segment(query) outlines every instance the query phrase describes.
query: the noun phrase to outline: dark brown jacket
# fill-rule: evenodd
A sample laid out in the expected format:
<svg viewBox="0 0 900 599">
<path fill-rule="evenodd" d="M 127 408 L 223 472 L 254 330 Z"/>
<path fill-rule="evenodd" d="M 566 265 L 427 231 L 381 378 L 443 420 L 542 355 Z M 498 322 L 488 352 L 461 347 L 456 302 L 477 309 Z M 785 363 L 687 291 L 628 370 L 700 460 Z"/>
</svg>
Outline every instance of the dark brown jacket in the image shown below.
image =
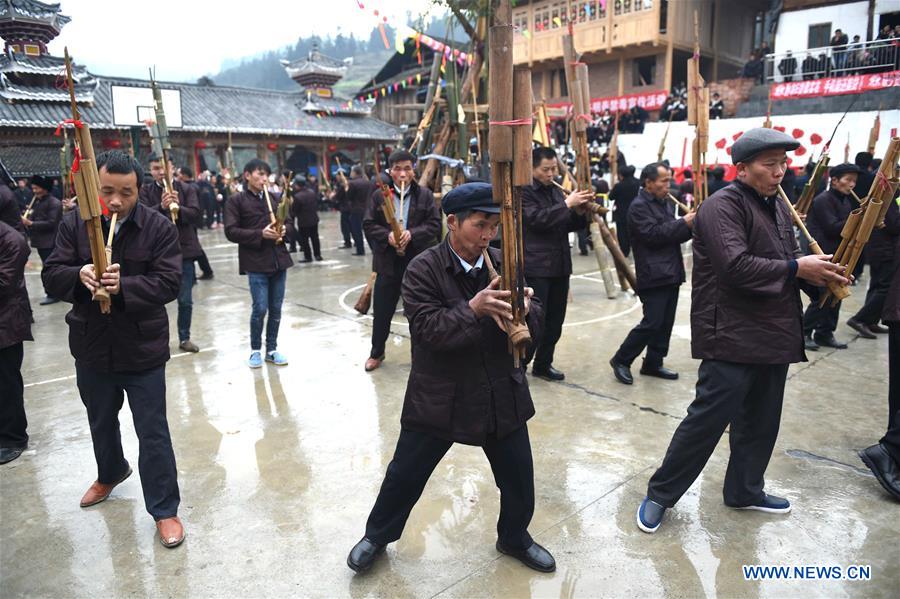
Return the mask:
<svg viewBox="0 0 900 599">
<path fill-rule="evenodd" d="M 185 184 L 179 181 L 174 181 L 173 186 L 178 195 L 179 209 L 175 225 L 177 227 L 179 243 L 183 259 L 188 260 L 200 257 L 203 253 L 197 234 L 197 227 L 202 223 L 202 213 L 199 203 L 196 187 L 191 184 Z M 152 209 L 160 212 L 171 222 L 170 210 L 162 208 L 161 199 L 163 188 L 155 182 L 148 182 L 142 186 L 139 192 L 140 202 Z"/>
<path fill-rule="evenodd" d="M 685 220 L 680 218 L 676 219 L 667 200 L 655 198 L 642 188 L 630 205 L 627 219 L 630 238 L 634 255 L 638 292 L 661 286 L 682 284 L 686 279 L 680 245 L 691 238 L 692 232 Z"/>
<path fill-rule="evenodd" d="M 30 250 L 24 236 L 6 223 L 0 220 L 0 349 L 16 345 L 26 340 L 33 340 L 31 329 L 32 314 L 25 283 L 24 268 L 30 254 Z M 16 211 L 18 215 L 18 205 Z"/>
<path fill-rule="evenodd" d="M 532 185 L 521 187 L 524 239 L 525 275 L 530 278 L 541 277 L 564 277 L 572 274 L 571 252 L 567 233 L 585 228 L 588 222 L 584 215 L 580 215 L 566 206 L 563 194 L 560 190 L 552 186 L 545 186 L 534 180 Z"/>
<path fill-rule="evenodd" d="M 391 276 L 395 274 L 397 267 L 404 267 L 416 256 L 435 244 L 441 229 L 441 219 L 431 191 L 412 183 L 406 197 L 409 203 L 408 222 L 403 226 L 410 231 L 412 241 L 406 246 L 404 257 L 398 257 L 394 248 L 388 244 L 388 234 L 392 231 L 386 220 L 382 209 L 383 197 L 381 187 L 375 187 L 371 194 L 363 222 L 363 226 L 366 238 L 372 249 L 373 255 L 373 270 L 379 274 Z M 403 216 L 397 213 L 398 220 Z M 396 197 L 397 192 L 391 187 Z"/>
<path fill-rule="evenodd" d="M 735 181 L 703 202 L 694 220 L 691 322 L 692 330 L 692 354 L 695 359 L 709 359 L 752 364 L 786 364 L 805 360 L 802 330 L 802 312 L 794 262 L 800 251 L 794 234 L 789 209 L 777 198 L 762 199 L 751 187 Z"/>
<path fill-rule="evenodd" d="M 35 200 L 30 217 L 32 224 L 28 229 L 32 247 L 36 249 L 53 249 L 55 240 L 62 215 L 62 205 L 60 200 L 47 193 L 43 198 Z"/>
<path fill-rule="evenodd" d="M 843 195 L 832 188 L 819 194 L 813 199 L 806 222 L 807 227 L 810 233 L 816 240 L 825 254 L 833 254 L 837 249 L 841 241 L 840 233 L 849 215 L 858 205 L 850 195 Z"/>
<path fill-rule="evenodd" d="M 877 228 L 872 231 L 870 239 L 865 249 L 865 255 L 867 260 L 872 263 L 879 262 L 891 262 L 896 258 L 895 250 L 897 242 L 900 237 L 900 208 L 895 200 L 891 200 L 886 214 L 883 228 Z"/>
<path fill-rule="evenodd" d="M 884 322 L 900 324 L 900 257 L 900 237 L 897 237 L 894 251 L 895 251 L 894 269 L 890 286 L 881 317 Z"/>
<path fill-rule="evenodd" d="M 0 222 L 4 222 L 19 232 L 24 234 L 24 228 L 21 221 L 21 215 L 18 202 L 14 193 L 4 184 L 0 183 Z"/>
<path fill-rule="evenodd" d="M 262 192 L 257 195 L 248 190 L 230 195 L 225 206 L 225 235 L 228 240 L 239 244 L 239 274 L 246 274 L 247 272 L 272 273 L 289 268 L 294 264 L 284 243 L 276 243 L 275 240 L 263 239 L 262 230 L 271 223 L 268 205 Z M 270 194 L 273 212 L 277 210 L 281 198 L 275 194 Z"/>
<path fill-rule="evenodd" d="M 372 195 L 373 187 L 372 182 L 361 177 L 348 179 L 348 189 L 345 193 L 341 185 L 336 186 L 338 190 L 336 198 L 341 210 L 347 210 L 352 214 L 364 216 L 368 202 Z"/>
<path fill-rule="evenodd" d="M 488 434 L 494 433 L 501 439 L 519 428 L 535 413 L 523 367 L 515 368 L 508 347 L 508 337 L 490 317 L 477 318 L 467 303 L 475 294 L 489 284 L 487 271 L 483 267 L 477 279 L 468 278 L 446 239 L 442 243 L 426 250 L 409 264 L 403 280 L 402 293 L 405 314 L 409 320 L 412 343 L 412 363 L 401 418 L 401 427 L 431 434 L 444 439 L 472 445 L 483 445 Z M 541 307 L 533 300 L 527 320 L 533 339 L 538 337 L 541 320 Z M 498 266 L 501 262 L 500 251 L 491 248 L 492 259 Z"/>
<path fill-rule="evenodd" d="M 112 262 L 120 264 L 120 293 L 113 295 L 110 314 L 101 314 L 98 302 L 93 302 L 89 292 L 80 281 L 79 272 L 82 266 L 91 262 L 86 226 L 76 210 L 67 213 L 60 226 L 57 243 L 42 272 L 43 283 L 49 294 L 74 305 L 65 317 L 69 327 L 69 349 L 78 363 L 102 372 L 131 372 L 148 370 L 162 365 L 170 358 L 168 318 L 165 305 L 177 298 L 182 274 L 182 261 L 176 229 L 165 215 L 138 202 L 130 215 L 122 222 L 112 244 Z M 109 226 L 104 218 L 104 230 Z"/>
<path fill-rule="evenodd" d="M 292 217 L 297 219 L 297 227 L 312 227 L 318 224 L 319 220 L 318 211 L 318 196 L 312 189 L 304 188 L 294 194 L 290 210 Z"/>
</svg>

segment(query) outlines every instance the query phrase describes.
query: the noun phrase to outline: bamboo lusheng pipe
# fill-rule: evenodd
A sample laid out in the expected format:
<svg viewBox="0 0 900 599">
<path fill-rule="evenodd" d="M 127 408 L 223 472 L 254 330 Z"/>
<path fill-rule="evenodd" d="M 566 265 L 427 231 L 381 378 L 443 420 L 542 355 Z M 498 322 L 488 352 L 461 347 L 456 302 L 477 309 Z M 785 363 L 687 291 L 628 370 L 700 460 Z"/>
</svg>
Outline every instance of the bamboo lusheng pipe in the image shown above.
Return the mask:
<svg viewBox="0 0 900 599">
<path fill-rule="evenodd" d="M 349 183 L 344 173 L 343 168 L 337 155 L 335 155 L 334 159 L 338 167 L 337 175 L 338 181 L 345 193 L 349 190 Z"/>
<path fill-rule="evenodd" d="M 873 154 L 880 134 L 880 112 L 881 108 L 879 105 L 879 110 L 874 120 L 873 125 L 870 131 L 868 139 L 867 148 L 868 153 Z"/>
<path fill-rule="evenodd" d="M 801 232 L 807 240 L 810 251 L 814 254 L 819 255 L 825 255 L 818 243 L 809 232 L 798 212 L 785 193 L 780 184 L 777 189 L 778 194 L 788 208 L 790 212 L 795 225 L 799 228 Z M 836 297 L 844 299 L 851 294 L 849 287 L 843 286 L 833 282 L 829 282 L 827 286 L 828 290 Z"/>
<path fill-rule="evenodd" d="M 268 189 L 268 185 L 264 183 L 263 189 L 270 217 L 270 223 L 274 229 L 281 236 L 276 240 L 276 244 L 283 244 L 284 226 L 283 221 L 279 222 L 274 210 Z"/>
<path fill-rule="evenodd" d="M 603 242 L 610 251 L 620 278 L 624 278 L 630 287 L 636 290 L 636 277 L 630 265 L 621 250 L 615 237 L 608 227 L 604 219 L 594 213 L 593 218 L 594 222 L 598 225 Z"/>
<path fill-rule="evenodd" d="M 584 203 L 582 206 L 591 213 L 603 216 L 608 213 L 609 209 L 606 207 L 593 201 Z M 572 192 L 556 181 L 552 180 L 553 185 L 554 185 L 565 193 L 570 193 Z"/>
<path fill-rule="evenodd" d="M 671 125 L 672 121 L 672 116 L 670 113 L 670 117 L 666 129 L 662 138 L 659 145 L 657 159 L 658 157 L 658 162 L 662 162 L 666 144 L 667 139 Z"/>
<path fill-rule="evenodd" d="M 808 213 L 812 203 L 813 198 L 817 189 L 828 166 L 830 158 L 826 152 L 823 152 L 815 166 L 796 203 L 795 207 L 797 211 L 802 214 Z"/>
<path fill-rule="evenodd" d="M 23 214 L 24 219 L 29 219 L 33 210 L 33 205 L 37 199 L 37 195 L 33 195 Z"/>
<path fill-rule="evenodd" d="M 691 212 L 691 208 L 676 198 L 670 193 L 667 193 L 667 198 L 670 200 L 684 212 L 685 214 Z"/>
<path fill-rule="evenodd" d="M 117 220 L 118 213 L 112 213 L 109 225 L 109 230 L 108 234 L 105 248 L 105 252 L 106 258 L 108 263 L 112 264 L 112 245 L 114 237 Z"/>
<path fill-rule="evenodd" d="M 382 205 L 382 210 L 386 220 L 392 231 L 397 247 L 395 247 L 396 254 L 399 256 L 405 255 L 405 250 L 400 247 L 400 239 L 402 235 L 402 230 L 397 219 L 393 202 L 393 193 L 388 185 L 382 182 L 381 187 L 383 200 Z"/>
<path fill-rule="evenodd" d="M 600 231 L 600 227 L 597 222 L 592 220 L 589 228 L 596 258 L 608 299 L 615 299 L 618 294 L 609 264 L 607 255 L 604 249 L 604 242 Z"/>
<path fill-rule="evenodd" d="M 363 315 L 367 314 L 371 306 L 372 297 L 374 284 L 377 276 L 377 272 L 372 272 L 364 288 L 362 293 L 353 308 L 359 313 Z"/>
<path fill-rule="evenodd" d="M 883 227 L 889 205 L 888 202 L 893 199 L 893 195 L 898 185 L 897 163 L 900 158 L 900 136 L 891 139 L 883 157 L 881 165 L 876 173 L 867 196 L 870 200 L 877 197 L 883 202 L 876 223 L 877 228 Z"/>
<path fill-rule="evenodd" d="M 72 172 L 78 200 L 79 214 L 86 227 L 95 276 L 99 280 L 108 267 L 103 239 L 102 224 L 102 212 L 99 200 L 99 177 L 95 163 L 95 158 L 89 126 L 82 122 L 75 97 L 71 61 L 66 47 L 65 49 L 66 80 L 69 92 L 76 147 L 80 156 L 77 169 L 73 168 Z M 108 291 L 101 286 L 93 293 L 93 300 L 98 302 L 101 312 L 105 314 L 110 312 L 110 297 Z"/>
<path fill-rule="evenodd" d="M 150 81 L 154 104 L 154 110 L 156 121 L 156 127 L 158 134 L 164 173 L 163 182 L 165 193 L 174 193 L 173 175 L 169 165 L 169 151 L 171 150 L 166 119 L 162 99 L 161 91 L 155 79 L 152 68 L 150 71 Z M 168 209 L 173 223 L 177 222 L 180 207 L 177 201 L 173 201 L 169 205 Z"/>
<path fill-rule="evenodd" d="M 532 340 L 529 329 L 524 322 L 518 323 L 505 319 L 501 319 L 504 329 L 508 336 L 512 347 L 526 349 L 531 344 Z M 488 249 L 484 249 L 482 252 L 485 266 L 488 271 L 491 282 L 500 275 L 496 270 L 491 260 Z"/>
</svg>

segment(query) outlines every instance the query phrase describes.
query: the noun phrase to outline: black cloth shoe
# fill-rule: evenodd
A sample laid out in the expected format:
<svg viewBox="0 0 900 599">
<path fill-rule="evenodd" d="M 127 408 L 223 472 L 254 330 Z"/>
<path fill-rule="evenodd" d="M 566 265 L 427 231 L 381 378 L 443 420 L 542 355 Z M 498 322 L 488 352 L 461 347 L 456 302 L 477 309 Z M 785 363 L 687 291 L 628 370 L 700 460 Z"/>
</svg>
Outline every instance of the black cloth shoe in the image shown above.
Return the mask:
<svg viewBox="0 0 900 599">
<path fill-rule="evenodd" d="M 679 376 L 677 372 L 662 366 L 656 367 L 650 367 L 643 365 L 639 371 L 641 375 L 650 376 L 668 380 L 677 380 Z"/>
<path fill-rule="evenodd" d="M 804 346 L 806 351 L 818 351 L 820 348 L 819 344 L 814 341 L 811 335 L 804 336 Z"/>
<path fill-rule="evenodd" d="M 868 325 L 868 329 L 875 334 L 888 334 L 890 330 L 889 328 L 876 323 L 874 324 Z"/>
<path fill-rule="evenodd" d="M 632 385 L 634 381 L 629 366 L 624 364 L 618 363 L 613 357 L 609 363 L 613 370 L 616 379 L 620 382 L 627 385 Z"/>
<path fill-rule="evenodd" d="M 366 256 L 365 251 L 356 251 L 354 254 L 354 255 L 359 256 Z"/>
<path fill-rule="evenodd" d="M 900 467 L 897 463 L 887 451 L 882 444 L 878 443 L 858 452 L 859 457 L 872 472 L 885 490 L 892 495 L 895 499 L 900 500 Z"/>
<path fill-rule="evenodd" d="M 554 559 L 550 552 L 535 542 L 527 549 L 518 551 L 505 549 L 498 539 L 496 546 L 497 551 L 508 556 L 515 558 L 528 567 L 538 571 L 547 573 L 554 572 L 556 568 L 556 564 Z"/>
<path fill-rule="evenodd" d="M 814 340 L 819 346 L 824 347 L 828 347 L 836 349 L 847 349 L 848 345 L 845 343 L 839 341 L 832 335 L 834 334 L 830 334 L 826 336 L 814 336 Z"/>
<path fill-rule="evenodd" d="M 565 374 L 552 367 L 553 366 L 542 367 L 534 366 L 532 370 L 533 375 L 551 381 L 561 381 L 565 379 Z"/>
<path fill-rule="evenodd" d="M 869 328 L 869 326 L 853 318 L 851 318 L 845 323 L 850 327 L 856 331 L 860 337 L 867 339 L 876 339 L 877 337 Z"/>
<path fill-rule="evenodd" d="M 343 242 L 345 243 L 341 246 L 339 246 L 339 249 L 350 249 L 353 247 L 352 243 L 348 242 Z"/>
<path fill-rule="evenodd" d="M 52 297 L 48 295 L 43 298 L 39 303 L 41 306 L 54 304 L 59 302 L 60 300 Z"/>
<path fill-rule="evenodd" d="M 315 260 L 318 261 L 322 261 L 324 260 L 322 256 L 320 254 L 319 256 L 315 256 Z"/>
<path fill-rule="evenodd" d="M 300 263 L 310 263 L 313 261 L 312 258 L 308 257 L 306 257 L 301 260 L 297 261 Z"/>
<path fill-rule="evenodd" d="M 202 274 L 202 276 L 198 277 L 198 280 L 211 280 L 215 277 L 214 276 L 213 272 L 210 272 Z"/>
<path fill-rule="evenodd" d="M 378 555 L 384 552 L 386 546 L 378 544 L 364 537 L 353 547 L 348 556 L 346 565 L 356 572 L 362 572 L 367 570 L 371 567 Z"/>
<path fill-rule="evenodd" d="M 16 459 L 27 449 L 27 445 L 20 447 L 4 447 L 0 448 L 0 464 L 5 464 L 12 461 Z"/>
</svg>

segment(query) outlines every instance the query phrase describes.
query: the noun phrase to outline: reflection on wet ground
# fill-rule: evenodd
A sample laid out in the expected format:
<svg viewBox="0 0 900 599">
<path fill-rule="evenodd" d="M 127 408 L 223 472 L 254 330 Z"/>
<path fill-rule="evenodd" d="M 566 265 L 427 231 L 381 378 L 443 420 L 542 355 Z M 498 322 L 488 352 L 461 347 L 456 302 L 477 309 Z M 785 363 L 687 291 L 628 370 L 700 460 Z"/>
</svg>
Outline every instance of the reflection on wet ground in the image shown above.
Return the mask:
<svg viewBox="0 0 900 599">
<path fill-rule="evenodd" d="M 369 375 L 363 371 L 372 321 L 351 310 L 371 262 L 340 249 L 335 214 L 323 216 L 323 262 L 299 265 L 290 271 L 279 348 L 291 359 L 288 367 L 247 370 L 249 302 L 246 279 L 237 274 L 236 251 L 219 230 L 200 234 L 216 276 L 195 286 L 193 338 L 204 350 L 197 355 L 175 353 L 167 368 L 169 420 L 177 456 L 187 542 L 177 550 L 166 550 L 155 540 L 153 520 L 144 511 L 138 476 L 131 477 L 104 503 L 83 511 L 77 501 L 96 474 L 86 416 L 75 387 L 73 362 L 65 345 L 64 304 L 35 308 L 35 343 L 27 343 L 24 369 L 31 446 L 22 458 L 0 469 L 0 596 L 412 596 L 584 597 L 607 596 L 896 596 L 900 585 L 900 520 L 897 508 L 858 461 L 854 451 L 877 440 L 886 424 L 887 340 L 852 340 L 847 351 L 818 351 L 809 363 L 791 367 L 779 441 L 768 472 L 768 489 L 789 496 L 796 509 L 787 517 L 730 511 L 720 499 L 728 446 L 724 438 L 706 470 L 655 536 L 638 531 L 633 514 L 691 397 L 698 363 L 689 357 L 689 286 L 683 286 L 669 364 L 683 376 L 674 382 L 639 377 L 632 388 L 615 383 L 606 361 L 641 313 L 633 297 L 606 300 L 594 257 L 576 256 L 568 319 L 555 364 L 568 375 L 565 385 L 530 379 L 538 414 L 529 424 L 535 460 L 537 508 L 530 532 L 556 555 L 559 570 L 550 576 L 532 572 L 494 550 L 498 497 L 488 465 L 479 448 L 455 446 L 438 466 L 402 537 L 366 576 L 354 576 L 345 564 L 346 553 L 359 538 L 395 443 L 409 363 L 409 338 L 402 313 L 397 315 L 383 368 Z M 744 581 L 741 565 L 872 565 L 871 581 Z M 126 455 L 135 463 L 137 447 L 127 403 L 121 418 Z M 27 276 L 31 299 L 40 299 L 39 260 L 34 255 Z M 843 308 L 844 318 L 858 307 L 865 290 L 858 286 Z M 177 307 L 169 305 L 172 326 Z"/>
</svg>

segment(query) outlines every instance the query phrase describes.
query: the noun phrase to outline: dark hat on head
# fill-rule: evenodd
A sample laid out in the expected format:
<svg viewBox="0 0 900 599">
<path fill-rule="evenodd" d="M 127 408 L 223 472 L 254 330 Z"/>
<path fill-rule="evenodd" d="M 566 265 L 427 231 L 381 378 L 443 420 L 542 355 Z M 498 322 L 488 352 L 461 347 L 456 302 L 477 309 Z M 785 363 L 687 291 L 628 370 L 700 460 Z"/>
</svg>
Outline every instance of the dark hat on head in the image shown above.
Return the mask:
<svg viewBox="0 0 900 599">
<path fill-rule="evenodd" d="M 500 206 L 494 203 L 492 195 L 492 187 L 489 183 L 477 182 L 461 184 L 448 192 L 442 199 L 442 211 L 447 215 L 454 214 L 465 211 L 474 210 L 487 213 L 496 214 L 500 213 Z"/>
<path fill-rule="evenodd" d="M 834 177 L 839 178 L 847 174 L 855 173 L 858 174 L 862 171 L 857 165 L 850 163 L 843 163 L 829 168 L 829 177 Z"/>
<path fill-rule="evenodd" d="M 48 177 L 43 176 L 39 175 L 35 175 L 31 177 L 30 182 L 31 185 L 36 185 L 44 189 L 48 192 L 52 190 L 53 186 L 53 181 Z"/>
<path fill-rule="evenodd" d="M 774 129 L 764 128 L 755 128 L 747 131 L 734 143 L 731 149 L 732 160 L 733 164 L 744 162 L 765 151 L 775 149 L 782 149 L 789 151 L 797 149 L 801 144 L 789 135 Z"/>
</svg>

